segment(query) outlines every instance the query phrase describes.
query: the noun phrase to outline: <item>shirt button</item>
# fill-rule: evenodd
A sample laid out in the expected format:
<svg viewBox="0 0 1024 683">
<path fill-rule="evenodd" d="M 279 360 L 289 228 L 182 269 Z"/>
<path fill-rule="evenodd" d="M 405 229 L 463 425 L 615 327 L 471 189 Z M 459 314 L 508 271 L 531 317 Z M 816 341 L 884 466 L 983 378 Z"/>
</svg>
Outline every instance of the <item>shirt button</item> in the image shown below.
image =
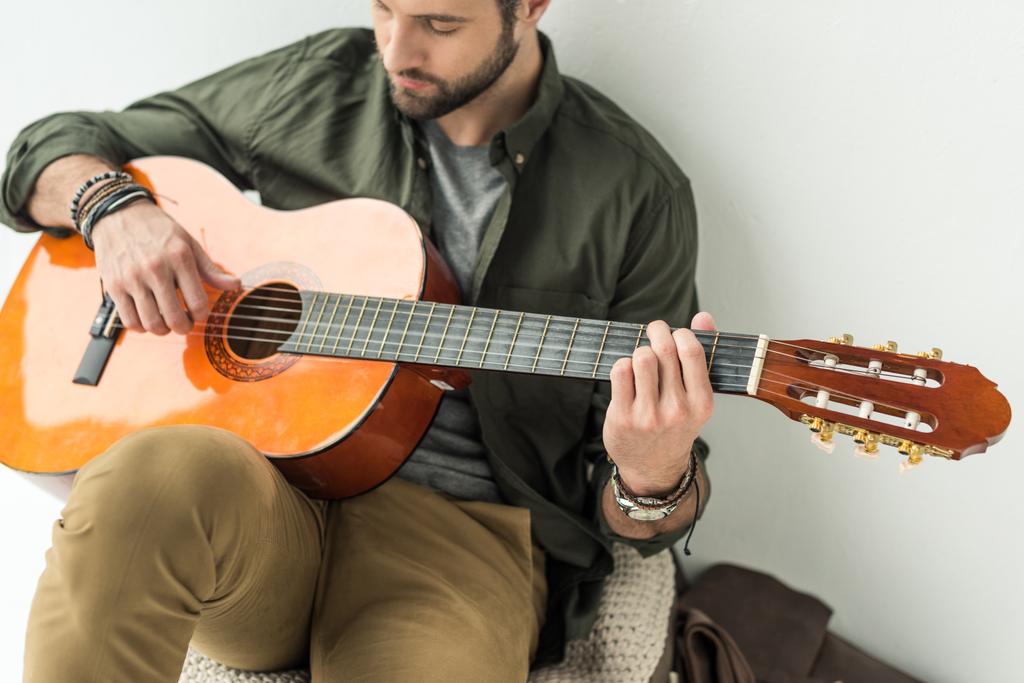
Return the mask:
<svg viewBox="0 0 1024 683">
<path fill-rule="evenodd" d="M 522 166 L 525 161 L 525 157 L 521 152 L 515 154 L 514 161 L 517 166 Z"/>
<path fill-rule="evenodd" d="M 421 170 L 426 170 L 428 165 L 426 160 L 422 157 L 418 157 L 416 162 L 418 166 Z"/>
</svg>

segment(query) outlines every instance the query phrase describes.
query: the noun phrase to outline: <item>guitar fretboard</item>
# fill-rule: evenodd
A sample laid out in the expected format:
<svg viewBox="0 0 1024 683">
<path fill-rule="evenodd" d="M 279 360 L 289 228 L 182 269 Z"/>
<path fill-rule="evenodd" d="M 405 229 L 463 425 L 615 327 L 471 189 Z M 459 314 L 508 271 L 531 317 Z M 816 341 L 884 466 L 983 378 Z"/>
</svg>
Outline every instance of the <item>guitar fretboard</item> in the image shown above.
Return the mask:
<svg viewBox="0 0 1024 683">
<path fill-rule="evenodd" d="M 614 362 L 648 343 L 646 325 L 419 301 L 335 293 L 304 291 L 302 295 L 302 313 L 295 331 L 279 349 L 283 352 L 334 357 L 406 362 L 452 367 L 602 380 L 607 381 Z M 758 336 L 694 331 L 703 348 L 713 390 L 724 393 L 745 393 L 758 341 Z"/>
</svg>

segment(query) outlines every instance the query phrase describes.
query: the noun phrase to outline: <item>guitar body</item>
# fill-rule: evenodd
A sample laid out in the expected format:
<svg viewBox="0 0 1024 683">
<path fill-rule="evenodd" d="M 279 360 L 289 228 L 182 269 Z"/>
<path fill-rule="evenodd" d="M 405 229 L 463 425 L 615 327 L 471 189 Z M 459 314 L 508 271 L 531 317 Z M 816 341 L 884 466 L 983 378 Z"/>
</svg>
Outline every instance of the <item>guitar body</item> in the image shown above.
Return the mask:
<svg viewBox="0 0 1024 683">
<path fill-rule="evenodd" d="M 211 343 L 217 315 L 188 335 L 120 332 L 97 385 L 73 383 L 102 297 L 94 256 L 77 236 L 62 239 L 43 234 L 33 248 L 0 313 L 0 424 L 6 437 L 0 461 L 21 472 L 55 477 L 67 488 L 75 471 L 125 435 L 146 427 L 180 424 L 206 424 L 235 432 L 259 449 L 298 487 L 314 497 L 337 499 L 363 493 L 389 478 L 414 449 L 434 417 L 442 392 L 431 380 L 464 387 L 469 378 L 462 370 L 373 360 L 335 359 L 277 353 L 264 358 L 246 358 L 226 343 Z M 457 303 L 460 291 L 446 265 L 410 216 L 390 203 L 367 199 L 340 200 L 300 211 L 279 212 L 252 204 L 216 171 L 200 163 L 176 157 L 152 157 L 136 160 L 125 168 L 154 192 L 161 207 L 190 232 L 221 266 L 242 278 L 245 289 L 273 282 L 297 288 Z M 236 303 L 231 294 L 208 288 L 212 310 L 227 316 Z"/>
</svg>

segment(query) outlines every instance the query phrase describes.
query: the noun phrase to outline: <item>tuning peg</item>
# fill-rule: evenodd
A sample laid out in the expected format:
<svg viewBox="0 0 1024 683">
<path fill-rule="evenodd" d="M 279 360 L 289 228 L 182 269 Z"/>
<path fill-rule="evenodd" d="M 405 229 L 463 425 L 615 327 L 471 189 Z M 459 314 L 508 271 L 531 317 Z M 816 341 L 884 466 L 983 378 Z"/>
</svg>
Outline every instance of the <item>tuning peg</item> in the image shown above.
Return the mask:
<svg viewBox="0 0 1024 683">
<path fill-rule="evenodd" d="M 936 360 L 942 360 L 943 353 L 941 349 L 936 347 L 932 347 L 931 351 L 922 351 L 915 354 L 919 357 L 924 358 L 928 358 Z"/>
<path fill-rule="evenodd" d="M 845 345 L 853 345 L 853 336 L 848 333 L 843 333 L 842 337 L 829 337 L 827 341 L 830 343 Z"/>
<path fill-rule="evenodd" d="M 857 445 L 854 450 L 855 455 L 868 459 L 874 460 L 879 457 L 877 439 L 878 435 L 864 430 L 857 430 L 854 435 L 854 440 Z"/>
<path fill-rule="evenodd" d="M 899 467 L 901 473 L 906 472 L 918 466 L 922 461 L 922 447 L 908 440 L 902 440 L 897 447 L 898 452 L 905 456 L 901 461 Z"/>
<path fill-rule="evenodd" d="M 830 454 L 834 452 L 836 444 L 832 440 L 823 438 L 821 434 L 812 434 L 810 438 L 812 444 L 813 444 L 823 451 Z"/>
<path fill-rule="evenodd" d="M 872 346 L 871 348 L 878 351 L 882 351 L 896 353 L 897 351 L 897 342 L 890 340 L 885 344 L 877 344 Z"/>
<path fill-rule="evenodd" d="M 811 442 L 824 451 L 831 454 L 835 448 L 835 443 L 833 440 L 833 434 L 834 424 L 816 416 L 810 423 L 809 428 L 812 433 L 811 438 Z"/>
<path fill-rule="evenodd" d="M 918 463 L 913 463 L 909 458 L 905 458 L 900 460 L 898 467 L 899 467 L 899 473 L 902 474 L 912 471 L 920 464 Z"/>
</svg>

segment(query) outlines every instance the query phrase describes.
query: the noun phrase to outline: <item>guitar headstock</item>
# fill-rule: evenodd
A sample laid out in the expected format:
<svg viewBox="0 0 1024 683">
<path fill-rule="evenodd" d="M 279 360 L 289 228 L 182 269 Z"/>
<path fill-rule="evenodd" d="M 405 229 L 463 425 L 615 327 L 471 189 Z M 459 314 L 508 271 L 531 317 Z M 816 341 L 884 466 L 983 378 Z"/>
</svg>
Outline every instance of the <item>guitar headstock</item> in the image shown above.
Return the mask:
<svg viewBox="0 0 1024 683">
<path fill-rule="evenodd" d="M 895 342 L 869 347 L 854 346 L 852 337 L 847 334 L 824 341 L 809 340 L 769 341 L 756 397 L 773 404 L 793 419 L 805 423 L 814 433 L 811 439 L 827 450 L 832 450 L 834 434 L 850 435 L 858 445 L 855 452 L 866 457 L 878 457 L 879 445 L 894 446 L 904 457 L 901 467 L 916 466 L 926 454 L 954 460 L 983 451 L 1000 439 L 1010 422 L 1011 410 L 1006 398 L 974 367 L 942 360 L 941 349 L 915 354 L 898 353 Z"/>
</svg>

